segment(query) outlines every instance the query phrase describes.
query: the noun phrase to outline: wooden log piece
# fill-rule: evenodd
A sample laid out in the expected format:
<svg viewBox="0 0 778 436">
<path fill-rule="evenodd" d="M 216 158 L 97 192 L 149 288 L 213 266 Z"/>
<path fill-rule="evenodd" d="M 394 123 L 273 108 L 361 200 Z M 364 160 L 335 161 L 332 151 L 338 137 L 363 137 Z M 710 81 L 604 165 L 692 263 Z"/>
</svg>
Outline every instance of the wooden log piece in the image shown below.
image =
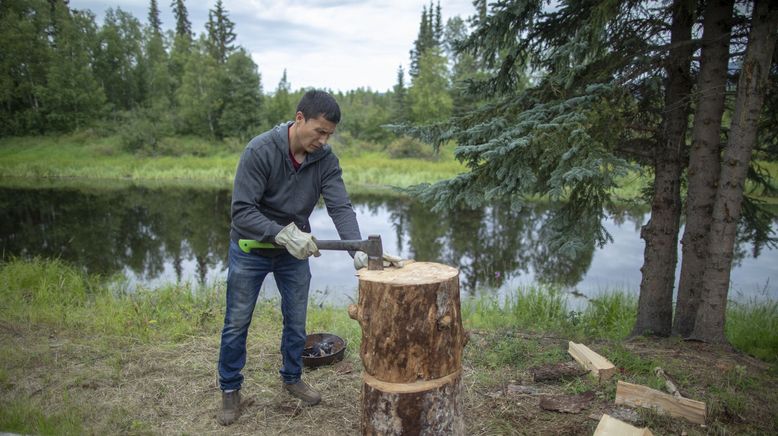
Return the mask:
<svg viewBox="0 0 778 436">
<path fill-rule="evenodd" d="M 349 307 L 349 315 L 360 323 L 362 334 L 360 353 L 366 373 L 383 382 L 398 383 L 412 383 L 443 378 L 461 370 L 462 351 L 466 339 L 461 320 L 458 269 L 437 263 L 416 262 L 400 268 L 389 268 L 379 271 L 359 270 L 359 300 L 356 307 Z"/>
<path fill-rule="evenodd" d="M 364 435 L 465 435 L 461 401 L 461 367 L 462 351 L 466 338 L 461 322 L 458 269 L 435 263 L 415 262 L 400 268 L 391 268 L 380 271 L 360 270 L 359 275 L 359 302 L 349 307 L 349 315 L 359 322 L 362 332 L 360 353 L 365 371 L 362 395 L 361 428 Z"/>
<path fill-rule="evenodd" d="M 681 397 L 676 397 L 645 386 L 618 381 L 616 393 L 615 404 L 620 405 L 622 404 L 634 407 L 641 407 L 653 409 L 660 413 L 668 414 L 674 417 L 681 417 L 693 423 L 700 424 L 705 424 L 706 408 L 705 403 Z"/>
<path fill-rule="evenodd" d="M 446 377 L 430 381 L 422 381 L 414 383 L 385 383 L 365 373 L 362 394 L 363 403 L 361 422 L 362 435 L 401 435 L 405 436 L 422 435 L 465 435 L 461 397 L 461 370 Z"/>
<path fill-rule="evenodd" d="M 593 435 L 594 436 L 653 436 L 653 433 L 647 428 L 638 428 L 608 415 L 604 413 Z"/>
<path fill-rule="evenodd" d="M 585 345 L 575 343 L 570 340 L 568 351 L 569 354 L 584 367 L 590 371 L 592 375 L 600 381 L 607 380 L 617 373 L 617 369 L 612 363 L 602 356 L 593 351 Z"/>
</svg>

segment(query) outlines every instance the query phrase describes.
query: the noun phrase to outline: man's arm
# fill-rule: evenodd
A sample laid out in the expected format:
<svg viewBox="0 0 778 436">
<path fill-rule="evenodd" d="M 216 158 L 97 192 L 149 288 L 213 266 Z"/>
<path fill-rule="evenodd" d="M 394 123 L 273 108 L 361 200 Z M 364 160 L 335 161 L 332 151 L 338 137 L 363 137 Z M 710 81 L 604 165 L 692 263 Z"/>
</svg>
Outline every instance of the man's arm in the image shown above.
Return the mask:
<svg viewBox="0 0 778 436">
<path fill-rule="evenodd" d="M 343 240 L 357 240 L 362 239 L 359 227 L 353 207 L 351 203 L 342 178 L 342 172 L 337 157 L 333 155 L 331 155 L 332 162 L 328 162 L 322 176 L 322 195 L 329 215 L 333 221 L 340 238 Z"/>
<path fill-rule="evenodd" d="M 260 212 L 258 205 L 263 196 L 270 173 L 269 162 L 261 156 L 259 151 L 251 147 L 247 147 L 241 156 L 235 176 L 231 207 L 232 225 L 242 237 L 262 241 L 273 241 L 275 237 L 283 227 L 270 219 Z"/>
</svg>

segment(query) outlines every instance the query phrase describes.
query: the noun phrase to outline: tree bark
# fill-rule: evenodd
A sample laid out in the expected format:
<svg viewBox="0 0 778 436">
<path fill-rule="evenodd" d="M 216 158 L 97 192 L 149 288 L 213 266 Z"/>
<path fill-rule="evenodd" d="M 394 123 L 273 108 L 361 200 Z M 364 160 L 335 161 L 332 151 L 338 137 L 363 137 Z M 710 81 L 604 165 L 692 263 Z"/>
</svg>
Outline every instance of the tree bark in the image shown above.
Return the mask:
<svg viewBox="0 0 778 436">
<path fill-rule="evenodd" d="M 758 122 L 769 79 L 769 70 L 778 32 L 778 5 L 773 1 L 764 0 L 755 2 L 750 33 L 745 57 L 739 77 L 732 123 L 724 155 L 720 179 L 713 211 L 713 219 L 708 251 L 709 259 L 704 273 L 701 301 L 691 339 L 714 343 L 727 343 L 724 328 L 731 267 L 738 221 L 740 217 L 746 177 L 756 137 Z"/>
<path fill-rule="evenodd" d="M 690 40 L 693 21 L 694 2 L 675 0 L 673 4 L 673 17 L 671 27 L 671 49 L 666 63 L 665 98 L 660 144 L 655 151 L 654 165 L 655 173 L 651 215 L 649 222 L 641 229 L 641 238 L 645 240 L 644 261 L 636 322 L 631 335 L 652 334 L 666 337 L 671 333 L 672 321 L 672 306 L 681 208 L 680 193 L 680 181 L 682 169 L 682 155 L 685 145 L 685 134 L 687 130 L 691 87 L 690 67 L 693 45 L 682 43 Z"/>
<path fill-rule="evenodd" d="M 697 93 L 699 97 L 694 120 L 688 171 L 688 185 L 686 205 L 686 222 L 682 242 L 683 255 L 673 329 L 673 333 L 682 336 L 688 336 L 693 330 L 698 306 L 707 254 L 707 246 L 720 168 L 720 127 L 724 110 L 725 92 L 728 74 L 729 46 L 734 0 L 712 0 L 707 4 L 703 18 L 704 28 Z"/>
<path fill-rule="evenodd" d="M 459 270 L 436 263 L 415 262 L 397 269 L 392 268 L 381 271 L 362 270 L 359 274 L 359 302 L 349 307 L 349 315 L 359 322 L 362 332 L 360 352 L 365 371 L 362 400 L 362 433 L 368 435 L 465 434 L 460 394 L 462 352 L 466 339 L 461 320 L 459 292 Z"/>
</svg>

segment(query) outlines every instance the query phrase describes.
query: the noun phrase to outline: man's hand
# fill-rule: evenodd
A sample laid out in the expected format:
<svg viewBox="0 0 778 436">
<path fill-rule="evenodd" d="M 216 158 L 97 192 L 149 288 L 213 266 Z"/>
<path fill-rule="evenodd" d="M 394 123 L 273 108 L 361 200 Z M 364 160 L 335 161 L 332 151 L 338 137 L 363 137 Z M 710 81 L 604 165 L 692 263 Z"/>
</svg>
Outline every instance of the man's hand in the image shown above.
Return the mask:
<svg viewBox="0 0 778 436">
<path fill-rule="evenodd" d="M 399 257 L 385 253 L 384 252 L 382 258 L 384 267 L 395 267 L 399 268 L 404 266 L 405 263 L 403 259 Z M 354 267 L 358 270 L 364 268 L 368 266 L 368 255 L 361 251 L 357 251 L 354 257 Z"/>
<path fill-rule="evenodd" d="M 302 260 L 306 259 L 312 255 L 318 257 L 320 254 L 314 238 L 311 234 L 303 232 L 292 222 L 279 232 L 275 238 L 275 242 L 283 246 L 296 258 Z"/>
</svg>

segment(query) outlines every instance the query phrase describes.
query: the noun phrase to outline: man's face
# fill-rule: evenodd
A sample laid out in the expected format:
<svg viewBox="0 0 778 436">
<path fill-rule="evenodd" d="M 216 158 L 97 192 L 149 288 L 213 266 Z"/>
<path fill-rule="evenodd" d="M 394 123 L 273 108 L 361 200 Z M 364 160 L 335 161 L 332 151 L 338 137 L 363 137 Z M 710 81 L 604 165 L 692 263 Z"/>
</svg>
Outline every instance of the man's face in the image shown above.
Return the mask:
<svg viewBox="0 0 778 436">
<path fill-rule="evenodd" d="M 311 118 L 306 120 L 301 112 L 297 112 L 295 120 L 297 124 L 297 136 L 303 148 L 306 153 L 312 153 L 321 148 L 328 140 L 335 130 L 336 124 L 327 120 L 322 116 Z"/>
</svg>

